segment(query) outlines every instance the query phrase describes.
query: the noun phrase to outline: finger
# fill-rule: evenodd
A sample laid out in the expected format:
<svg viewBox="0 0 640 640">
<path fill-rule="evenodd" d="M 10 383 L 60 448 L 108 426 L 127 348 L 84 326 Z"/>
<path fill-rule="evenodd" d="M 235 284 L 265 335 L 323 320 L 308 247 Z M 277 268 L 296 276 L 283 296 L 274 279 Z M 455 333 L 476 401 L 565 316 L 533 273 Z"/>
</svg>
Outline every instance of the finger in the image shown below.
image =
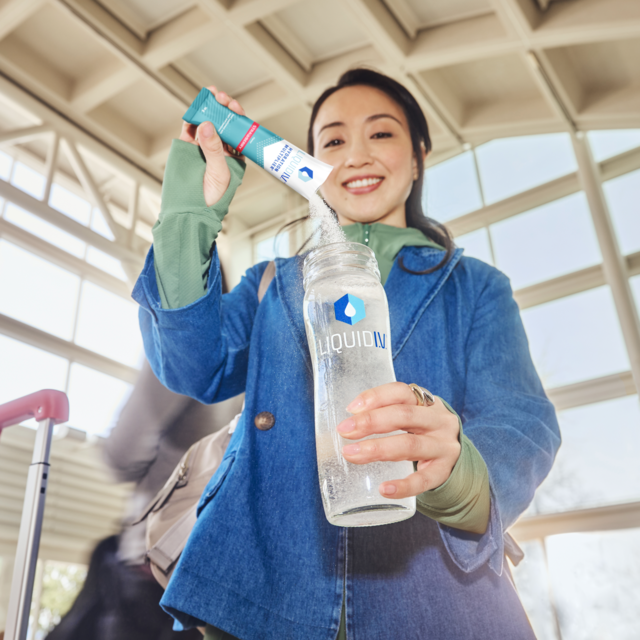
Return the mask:
<svg viewBox="0 0 640 640">
<path fill-rule="evenodd" d="M 435 426 L 434 421 L 439 418 L 439 414 L 422 407 L 403 404 L 395 404 L 355 414 L 337 425 L 337 430 L 342 437 L 355 440 L 375 434 L 391 433 L 400 429 L 411 432 L 423 432 Z"/>
<path fill-rule="evenodd" d="M 196 134 L 197 127 L 190 123 L 182 121 L 182 126 L 181 133 L 178 139 L 198 145 L 195 138 Z"/>
<path fill-rule="evenodd" d="M 424 435 L 408 434 L 369 439 L 353 444 L 348 444 L 343 447 L 342 452 L 345 459 L 354 464 L 365 464 L 378 461 L 401 461 L 405 460 L 416 461 L 425 461 L 443 457 L 453 452 L 449 450 L 449 444 L 423 434 Z"/>
<path fill-rule="evenodd" d="M 246 115 L 246 114 L 243 108 L 237 100 L 233 99 L 232 99 L 228 106 L 232 110 L 240 115 Z"/>
<path fill-rule="evenodd" d="M 400 499 L 415 496 L 438 487 L 444 483 L 450 475 L 447 471 L 445 465 L 433 465 L 428 472 L 424 471 L 415 472 L 404 479 L 393 480 L 381 484 L 379 488 L 381 495 L 395 499 Z"/>
<path fill-rule="evenodd" d="M 347 407 L 347 411 L 354 414 L 392 404 L 404 404 L 418 406 L 418 402 L 414 393 L 407 384 L 400 382 L 395 382 L 379 386 L 368 390 L 358 395 Z M 437 397 L 436 404 L 441 402 Z"/>
</svg>

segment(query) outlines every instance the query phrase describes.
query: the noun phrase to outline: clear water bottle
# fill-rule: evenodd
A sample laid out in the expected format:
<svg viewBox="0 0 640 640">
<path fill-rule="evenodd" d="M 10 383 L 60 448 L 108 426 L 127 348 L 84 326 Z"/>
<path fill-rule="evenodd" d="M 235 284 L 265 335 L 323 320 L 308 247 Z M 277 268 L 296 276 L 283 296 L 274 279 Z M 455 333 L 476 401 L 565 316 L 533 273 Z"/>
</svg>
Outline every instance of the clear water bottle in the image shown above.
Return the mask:
<svg viewBox="0 0 640 640">
<path fill-rule="evenodd" d="M 415 513 L 415 498 L 395 499 L 383 497 L 378 490 L 382 482 L 406 477 L 414 471 L 412 462 L 376 462 L 360 465 L 351 464 L 342 456 L 342 446 L 356 441 L 344 439 L 336 430 L 337 425 L 349 416 L 346 407 L 363 391 L 396 380 L 392 361 L 388 305 L 374 254 L 367 246 L 356 243 L 336 243 L 323 246 L 310 252 L 304 263 L 304 315 L 306 331 L 314 369 L 315 429 L 320 487 L 326 516 L 330 523 L 340 526 L 369 526 L 393 523 L 409 518 Z M 376 438 L 403 433 L 399 432 L 370 436 Z"/>
</svg>

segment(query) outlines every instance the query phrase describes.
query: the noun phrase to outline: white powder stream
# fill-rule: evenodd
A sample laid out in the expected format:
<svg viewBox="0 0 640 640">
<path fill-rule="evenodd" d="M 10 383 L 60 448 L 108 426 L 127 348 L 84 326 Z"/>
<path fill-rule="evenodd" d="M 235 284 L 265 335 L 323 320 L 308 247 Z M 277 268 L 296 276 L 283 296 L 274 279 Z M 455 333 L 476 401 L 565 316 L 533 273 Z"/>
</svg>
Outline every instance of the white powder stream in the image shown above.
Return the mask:
<svg viewBox="0 0 640 640">
<path fill-rule="evenodd" d="M 320 229 L 319 233 L 320 237 L 315 244 L 316 247 L 331 243 L 346 242 L 346 237 L 333 212 L 319 194 L 315 193 L 309 199 L 309 213 L 312 220 L 318 221 Z"/>
</svg>

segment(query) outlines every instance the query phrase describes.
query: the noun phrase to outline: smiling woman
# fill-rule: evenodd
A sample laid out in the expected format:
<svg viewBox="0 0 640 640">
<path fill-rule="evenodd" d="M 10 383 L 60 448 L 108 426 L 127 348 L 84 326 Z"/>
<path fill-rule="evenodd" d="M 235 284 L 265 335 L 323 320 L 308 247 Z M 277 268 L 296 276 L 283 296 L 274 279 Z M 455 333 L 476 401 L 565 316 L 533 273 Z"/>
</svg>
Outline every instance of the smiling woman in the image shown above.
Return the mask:
<svg viewBox="0 0 640 640">
<path fill-rule="evenodd" d="M 284 638 L 327 640 L 359 638 L 414 638 L 428 633 L 443 640 L 473 637 L 530 640 L 534 637 L 505 566 L 506 553 L 516 562 L 520 554 L 506 530 L 526 508 L 551 466 L 560 442 L 556 417 L 533 366 L 522 322 L 506 276 L 482 262 L 462 256 L 443 227 L 422 215 L 423 161 L 431 147 L 426 121 L 415 99 L 401 84 L 372 70 L 347 71 L 314 105 L 309 131 L 309 151 L 334 168 L 320 191 L 335 212 L 348 241 L 368 245 L 375 255 L 389 307 L 390 333 L 370 336 L 374 345 L 390 349 L 396 381 L 383 384 L 362 366 L 370 387 L 353 398 L 347 393 L 330 412 L 350 415 L 336 424 L 334 436 L 342 446 L 339 464 L 355 471 L 372 462 L 404 462 L 409 474 L 367 488 L 392 501 L 415 497 L 417 514 L 393 525 L 349 528 L 332 525 L 324 515 L 318 477 L 320 454 L 315 439 L 313 381 L 303 315 L 302 257 L 275 260 L 275 281 L 258 301 L 267 263 L 255 265 L 230 294 L 223 295 L 215 238 L 244 172 L 244 162 L 226 151 L 211 123 L 184 126 L 180 140 L 175 140 L 167 163 L 160 217 L 154 229 L 154 246 L 134 290 L 148 359 L 159 379 L 172 390 L 211 404 L 245 391 L 245 406 L 220 467 L 201 498 L 198 519 L 161 602 L 184 628 L 207 624 L 206 640 Z M 371 292 L 339 291 L 329 275 L 326 284 L 329 319 L 343 311 L 344 295 L 354 295 L 371 311 Z M 334 350 L 353 349 L 357 338 L 369 347 L 365 331 L 337 332 L 325 346 Z M 229 96 L 212 88 L 217 102 L 239 114 L 243 108 Z M 409 383 L 425 388 L 432 403 L 420 402 Z M 268 431 L 258 425 L 263 414 L 271 416 Z"/>
</svg>

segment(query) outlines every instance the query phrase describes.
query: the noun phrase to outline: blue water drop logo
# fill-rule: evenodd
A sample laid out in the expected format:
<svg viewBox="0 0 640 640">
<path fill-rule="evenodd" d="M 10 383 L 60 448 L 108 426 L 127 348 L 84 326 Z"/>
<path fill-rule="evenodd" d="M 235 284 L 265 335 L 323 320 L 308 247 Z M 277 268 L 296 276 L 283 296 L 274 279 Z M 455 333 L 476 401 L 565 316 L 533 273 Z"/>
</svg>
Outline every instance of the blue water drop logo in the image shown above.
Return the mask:
<svg viewBox="0 0 640 640">
<path fill-rule="evenodd" d="M 298 170 L 298 178 L 304 182 L 308 182 L 309 180 L 313 179 L 313 170 L 306 166 Z"/>
<path fill-rule="evenodd" d="M 351 294 L 347 294 L 334 303 L 334 310 L 336 320 L 343 322 L 352 326 L 365 318 L 366 316 L 364 301 L 357 297 Z"/>
</svg>

